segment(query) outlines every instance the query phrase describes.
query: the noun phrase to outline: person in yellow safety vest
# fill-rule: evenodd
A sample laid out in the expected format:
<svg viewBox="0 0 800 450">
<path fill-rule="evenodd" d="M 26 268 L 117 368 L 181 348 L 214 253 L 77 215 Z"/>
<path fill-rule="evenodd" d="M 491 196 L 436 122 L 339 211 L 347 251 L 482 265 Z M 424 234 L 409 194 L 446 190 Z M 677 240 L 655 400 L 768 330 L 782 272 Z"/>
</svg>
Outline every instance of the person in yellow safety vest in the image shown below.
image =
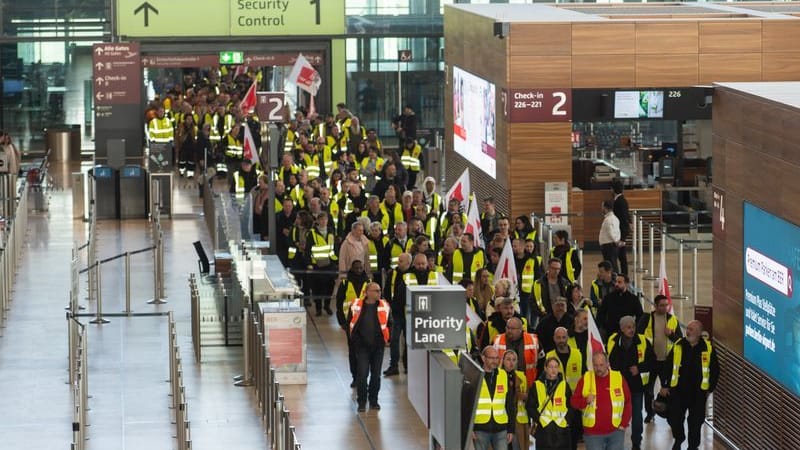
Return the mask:
<svg viewBox="0 0 800 450">
<path fill-rule="evenodd" d="M 461 237 L 460 241 L 461 247 L 454 250 L 452 258 L 452 262 L 446 276 L 452 283 L 458 283 L 461 279 L 466 278 L 474 279 L 477 270 L 486 266 L 486 257 L 483 249 L 475 245 L 475 236 L 471 233 L 464 233 Z"/>
<path fill-rule="evenodd" d="M 516 317 L 522 320 L 524 329 L 527 329 L 527 320 L 521 317 L 514 309 L 514 300 L 509 297 L 496 297 L 494 300 L 494 312 L 488 316 L 486 322 L 479 325 L 476 333 L 478 345 L 482 348 L 493 343 L 498 335 L 506 332 L 507 321 L 512 317 Z"/>
<path fill-rule="evenodd" d="M 347 142 L 346 138 L 341 135 L 339 130 L 335 125 L 331 130 L 331 134 L 327 136 L 326 145 L 331 149 L 334 160 L 337 160 L 342 153 L 347 153 Z"/>
<path fill-rule="evenodd" d="M 364 296 L 369 280 L 368 275 L 364 272 L 363 262 L 359 260 L 354 260 L 349 271 L 338 287 L 336 299 L 336 314 L 337 320 L 340 326 L 344 331 L 347 338 L 348 347 L 349 367 L 352 378 L 351 387 L 355 387 L 357 375 L 356 370 L 356 355 L 351 346 L 350 329 L 348 325 L 347 316 L 350 310 L 351 305 L 356 299 Z"/>
<path fill-rule="evenodd" d="M 552 312 L 552 303 L 555 299 L 551 298 L 551 286 L 559 291 L 559 296 L 566 298 L 566 291 L 570 284 L 568 280 L 560 276 L 562 262 L 557 258 L 550 258 L 545 274 L 534 282 L 533 292 L 537 307 L 540 317 Z"/>
<path fill-rule="evenodd" d="M 338 276 L 338 255 L 335 249 L 336 236 L 329 228 L 329 220 L 327 212 L 320 212 L 316 218 L 316 224 L 309 232 L 306 240 L 310 248 L 310 256 L 308 269 L 315 271 L 310 277 L 311 291 L 318 301 L 317 312 L 321 315 L 321 307 L 324 300 L 326 311 L 330 312 L 329 302 L 335 280 Z"/>
<path fill-rule="evenodd" d="M 384 235 L 380 222 L 371 222 L 369 229 L 368 237 L 369 241 L 369 271 L 372 275 L 373 279 L 378 280 L 382 280 L 382 274 L 386 272 L 390 269 L 388 253 L 389 236 Z"/>
<path fill-rule="evenodd" d="M 597 264 L 597 277 L 591 284 L 590 298 L 596 311 L 596 309 L 601 305 L 605 296 L 614 291 L 615 287 L 616 274 L 613 273 L 613 268 L 611 262 L 607 261 L 602 261 Z"/>
<path fill-rule="evenodd" d="M 577 443 L 572 438 L 575 434 L 570 430 L 576 428 L 574 423 L 574 411 L 568 404 L 573 391 L 560 372 L 558 358 L 549 355 L 545 360 L 543 376 L 530 388 L 526 405 L 527 413 L 535 429 L 536 448 L 546 450 L 564 450 L 576 448 Z"/>
<path fill-rule="evenodd" d="M 398 258 L 401 253 L 408 252 L 410 251 L 413 244 L 413 240 L 408 238 L 407 233 L 407 224 L 402 221 L 395 224 L 394 231 L 394 237 L 390 239 L 388 246 L 388 251 L 391 268 L 395 268 L 398 262 Z"/>
<path fill-rule="evenodd" d="M 380 178 L 380 174 L 385 163 L 384 158 L 379 154 L 379 150 L 370 146 L 367 156 L 360 161 L 360 172 L 362 177 L 365 181 L 365 189 L 368 191 L 372 191 L 375 185 Z"/>
<path fill-rule="evenodd" d="M 505 333 L 498 334 L 493 342 L 501 358 L 507 349 L 513 350 L 519 355 L 523 355 L 519 359 L 517 368 L 524 371 L 530 386 L 538 376 L 538 361 L 541 351 L 538 338 L 535 334 L 524 331 L 522 327 L 522 320 L 516 317 L 511 317 L 507 322 Z"/>
<path fill-rule="evenodd" d="M 392 185 L 386 191 L 384 199 L 380 204 L 380 208 L 383 214 L 381 220 L 385 232 L 390 232 L 390 230 L 394 229 L 394 225 L 405 220 L 401 204 L 396 201 L 396 191 Z"/>
<path fill-rule="evenodd" d="M 296 165 L 294 163 L 294 159 L 292 155 L 287 153 L 282 156 L 282 160 L 280 168 L 276 172 L 277 177 L 276 178 L 284 182 L 285 186 L 289 186 L 289 177 L 292 175 L 299 177 L 301 169 Z"/>
<path fill-rule="evenodd" d="M 334 158 L 330 147 L 326 146 L 324 138 L 317 138 L 316 143 L 316 151 L 319 156 L 321 164 L 321 169 L 320 176 L 323 180 L 327 180 L 331 175 L 334 169 Z"/>
<path fill-rule="evenodd" d="M 524 241 L 530 240 L 535 242 L 536 244 L 537 240 L 537 230 L 533 226 L 530 221 L 530 217 L 525 215 L 521 215 L 515 218 L 515 226 L 512 234 L 514 238 L 518 238 Z"/>
<path fill-rule="evenodd" d="M 243 156 L 243 144 L 240 138 L 241 130 L 241 126 L 237 123 L 226 137 L 224 142 L 225 146 L 225 155 L 228 163 L 238 162 Z"/>
<path fill-rule="evenodd" d="M 394 322 L 390 344 L 390 359 L 389 366 L 383 375 L 391 376 L 399 373 L 398 367 L 401 360 L 401 347 L 405 348 L 405 342 L 399 338 L 405 331 L 405 310 L 406 296 L 405 284 L 402 278 L 411 270 L 412 260 L 412 256 L 408 253 L 403 253 L 398 256 L 398 265 L 388 273 L 384 287 L 384 298 L 390 302 Z M 403 350 L 402 361 L 404 367 L 407 373 L 407 352 Z M 397 330 L 393 330 L 396 326 Z"/>
<path fill-rule="evenodd" d="M 643 428 L 642 411 L 645 387 L 649 384 L 650 375 L 655 357 L 651 343 L 644 335 L 636 333 L 636 319 L 632 316 L 623 316 L 619 322 L 621 333 L 614 333 L 609 337 L 607 347 L 609 363 L 612 369 L 620 371 L 627 383 L 631 394 L 632 416 L 631 442 L 634 449 L 640 448 L 641 444 Z"/>
<path fill-rule="evenodd" d="M 676 342 L 667 357 L 665 367 L 660 375 L 662 388 L 660 394 L 669 398 L 669 421 L 675 441 L 672 448 L 679 448 L 685 439 L 684 423 L 688 409 L 688 448 L 699 448 L 701 440 L 701 429 L 705 419 L 706 403 L 709 394 L 715 390 L 719 377 L 719 364 L 717 356 L 710 341 L 703 337 L 703 326 L 701 322 L 694 320 L 687 324 L 685 337 Z"/>
<path fill-rule="evenodd" d="M 241 161 L 240 169 L 234 172 L 230 184 L 230 193 L 235 193 L 237 197 L 243 198 L 246 194 L 251 192 L 258 184 L 258 178 L 262 173 L 256 169 L 250 160 L 245 159 Z"/>
<path fill-rule="evenodd" d="M 436 271 L 430 270 L 427 257 L 424 253 L 419 253 L 414 256 L 412 268 L 403 275 L 403 286 L 393 303 L 393 309 L 395 321 L 395 328 L 392 334 L 392 341 L 400 339 L 400 335 L 405 333 L 406 326 L 405 321 L 406 316 L 405 312 L 407 293 L 406 286 L 425 285 L 439 285 L 438 275 Z M 395 375 L 400 372 L 387 370 L 384 374 L 388 376 Z"/>
<path fill-rule="evenodd" d="M 371 128 L 367 130 L 366 140 L 368 148 L 374 148 L 378 150 L 378 153 L 382 154 L 383 148 L 381 141 L 377 135 L 377 129 Z"/>
<path fill-rule="evenodd" d="M 439 221 L 439 239 L 444 240 L 449 234 L 455 222 L 459 223 L 463 227 L 468 221 L 466 214 L 458 211 L 460 203 L 454 199 L 450 201 L 451 207 L 455 202 L 455 211 L 452 211 L 452 208 L 449 209 L 442 214 Z"/>
<path fill-rule="evenodd" d="M 225 119 L 224 107 L 220 105 L 213 114 L 209 123 L 211 127 L 210 132 L 209 138 L 213 145 L 218 145 L 224 135 L 224 117 Z"/>
<path fill-rule="evenodd" d="M 416 180 L 422 166 L 422 147 L 413 139 L 407 139 L 405 143 L 401 156 L 402 163 L 408 172 L 408 176 L 407 189 L 413 189 L 416 185 Z"/>
<path fill-rule="evenodd" d="M 382 230 L 385 234 L 387 231 L 383 226 L 384 209 L 381 209 L 380 200 L 376 195 L 370 195 L 367 200 L 366 209 L 362 210 L 359 216 L 369 218 L 370 222 L 376 222 L 381 223 Z"/>
<path fill-rule="evenodd" d="M 513 394 L 517 401 L 517 408 L 515 420 L 515 433 L 512 444 L 512 448 L 520 450 L 530 448 L 529 419 L 525 406 L 529 387 L 533 382 L 529 383 L 524 371 L 517 369 L 518 361 L 518 354 L 513 350 L 507 350 L 500 355 L 502 368 L 507 372 L 509 377 L 514 377 L 513 389 L 509 395 Z"/>
<path fill-rule="evenodd" d="M 472 438 L 475 450 L 504 449 L 512 442 L 516 426 L 517 400 L 511 389 L 514 379 L 509 380 L 508 373 L 504 370 L 498 368 L 500 360 L 496 349 L 490 345 L 483 349 L 481 356 L 484 375 L 480 385 L 478 404 L 475 412 Z"/>
<path fill-rule="evenodd" d="M 553 337 L 555 344 L 555 348 L 547 353 L 545 357 L 546 360 L 552 357 L 557 359 L 559 364 L 558 369 L 559 373 L 564 377 L 570 388 L 574 390 L 586 369 L 582 354 L 578 349 L 570 346 L 568 342 L 569 337 L 567 328 L 563 327 L 558 327 L 554 332 Z"/>
<path fill-rule="evenodd" d="M 148 124 L 148 140 L 153 143 L 171 144 L 174 140 L 174 128 L 169 118 L 165 117 L 165 111 L 164 107 L 159 107 L 155 116 Z"/>
<path fill-rule="evenodd" d="M 429 237 L 430 236 L 432 249 L 436 250 L 440 247 L 442 243 L 439 239 L 438 232 L 438 215 L 428 212 L 428 207 L 425 203 L 414 206 L 415 217 L 420 220 L 424 234 Z"/>
<path fill-rule="evenodd" d="M 424 179 L 422 194 L 424 195 L 424 200 L 429 209 L 429 213 L 434 214 L 437 218 L 441 215 L 445 208 L 445 205 L 441 195 L 437 191 L 437 187 L 435 178 L 429 176 Z"/>
<path fill-rule="evenodd" d="M 478 355 L 474 354 L 475 344 L 475 337 L 474 333 L 470 327 L 465 325 L 465 330 L 466 346 L 464 350 L 458 349 L 442 349 L 442 351 L 457 367 L 459 364 L 460 356 L 465 353 L 476 359 Z"/>
<path fill-rule="evenodd" d="M 350 129 L 352 122 L 353 116 L 352 114 L 344 103 L 337 103 L 336 125 L 341 132 L 344 138 L 348 141 L 350 140 Z"/>
<path fill-rule="evenodd" d="M 625 430 L 630 424 L 632 410 L 628 385 L 621 373 L 614 370 L 610 370 L 607 355 L 601 351 L 596 351 L 592 357 L 593 370 L 587 371 L 581 379 L 572 395 L 570 402 L 573 408 L 582 411 L 582 423 L 584 430 L 584 438 L 587 448 L 624 449 Z"/>
<path fill-rule="evenodd" d="M 518 282 L 520 297 L 520 314 L 528 319 L 533 308 L 533 287 L 535 280 L 541 277 L 541 257 L 533 255 L 529 255 L 525 253 L 525 241 L 515 237 L 512 241 L 512 249 L 514 256 L 515 267 L 518 275 Z"/>
<path fill-rule="evenodd" d="M 380 410 L 378 399 L 381 381 L 380 370 L 382 366 L 386 345 L 389 341 L 392 324 L 392 318 L 388 302 L 381 298 L 381 289 L 379 283 L 371 282 L 367 286 L 364 296 L 354 300 L 351 305 L 348 317 L 350 333 L 351 347 L 356 354 L 356 380 L 358 411 L 365 412 L 367 400 L 371 410 Z M 378 327 L 373 326 L 377 322 Z M 369 385 L 366 384 L 369 377 Z"/>
<path fill-rule="evenodd" d="M 663 371 L 667 355 L 673 347 L 674 343 L 683 336 L 677 317 L 669 313 L 670 303 L 669 299 L 663 295 L 657 295 L 654 299 L 655 310 L 651 313 L 645 313 L 639 321 L 636 332 L 643 334 L 653 345 L 655 356 L 649 384 L 645 391 L 645 409 L 647 413 L 644 422 L 649 423 L 654 418 L 654 412 L 652 408 L 652 403 L 654 399 L 654 386 L 657 379 Z"/>
<path fill-rule="evenodd" d="M 560 275 L 568 280 L 572 283 L 579 279 L 582 268 L 578 251 L 569 243 L 569 235 L 567 231 L 562 229 L 555 232 L 553 237 L 554 245 L 550 253 L 550 258 L 559 258 L 563 263 Z"/>
<path fill-rule="evenodd" d="M 323 156 L 319 153 L 318 146 L 307 145 L 307 151 L 302 152 L 303 158 L 301 162 L 302 166 L 304 167 L 309 179 L 323 178 L 323 179 L 327 177 L 327 172 L 324 166 Z"/>
</svg>

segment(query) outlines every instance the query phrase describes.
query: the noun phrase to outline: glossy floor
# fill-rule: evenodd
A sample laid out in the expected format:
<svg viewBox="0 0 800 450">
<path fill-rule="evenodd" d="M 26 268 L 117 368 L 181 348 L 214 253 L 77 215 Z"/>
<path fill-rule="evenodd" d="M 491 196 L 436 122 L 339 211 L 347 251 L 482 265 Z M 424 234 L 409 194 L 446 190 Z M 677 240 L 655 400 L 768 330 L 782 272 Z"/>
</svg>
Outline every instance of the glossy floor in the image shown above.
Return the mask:
<svg viewBox="0 0 800 450">
<path fill-rule="evenodd" d="M 73 220 L 68 173 L 79 169 L 65 165 L 52 167 L 57 186 L 67 189 L 53 191 L 49 212 L 32 214 L 27 241 L 17 277 L 14 298 L 0 344 L 0 436 L 0 449 L 65 449 L 71 441 L 72 401 L 67 383 L 67 356 L 65 310 L 70 279 L 69 264 L 73 243 L 86 241 L 86 223 Z M 241 372 L 241 350 L 237 348 L 206 349 L 202 365 L 194 362 L 190 331 L 187 274 L 197 269 L 191 243 L 199 239 L 209 246 L 196 189 L 191 183 L 180 183 L 174 195 L 179 214 L 164 220 L 167 304 L 155 307 L 145 302 L 153 297 L 151 255 L 145 252 L 132 258 L 132 309 L 137 313 L 174 311 L 183 359 L 193 449 L 265 449 L 267 444 L 250 388 L 234 388 L 231 377 Z M 90 407 L 87 449 L 176 449 L 168 393 L 167 323 L 165 317 L 110 317 L 109 325 L 88 325 Z M 407 399 L 405 374 L 384 379 L 380 398 L 382 411 L 357 414 L 351 390 L 344 337 L 333 317 L 310 317 L 308 328 L 308 386 L 282 386 L 304 449 L 427 449 L 427 433 Z M 98 222 L 98 257 L 104 258 L 150 246 L 150 224 L 143 220 Z M 122 259 L 103 265 L 102 288 L 104 313 L 118 313 L 125 308 Z M 644 449 L 671 449 L 671 436 L 664 420 L 646 426 Z M 704 449 L 720 448 L 705 431 Z M 88 313 L 96 311 L 96 302 L 80 301 Z M 81 277 L 82 299 L 87 280 Z M 710 279 L 710 268 L 700 278 Z"/>
</svg>

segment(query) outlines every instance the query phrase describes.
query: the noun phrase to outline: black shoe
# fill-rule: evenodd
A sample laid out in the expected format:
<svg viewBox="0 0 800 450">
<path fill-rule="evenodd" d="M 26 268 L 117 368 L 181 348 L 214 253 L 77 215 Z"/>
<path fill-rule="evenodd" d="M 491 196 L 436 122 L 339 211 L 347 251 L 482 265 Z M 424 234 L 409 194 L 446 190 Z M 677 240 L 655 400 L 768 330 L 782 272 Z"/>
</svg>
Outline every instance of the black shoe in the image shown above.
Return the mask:
<svg viewBox="0 0 800 450">
<path fill-rule="evenodd" d="M 640 445 L 633 445 L 632 448 L 632 450 L 641 450 L 641 449 Z"/>
<path fill-rule="evenodd" d="M 384 376 L 391 376 L 398 375 L 399 373 L 399 371 L 397 367 L 389 367 L 383 372 Z"/>
<path fill-rule="evenodd" d="M 403 372 L 406 374 L 408 373 L 408 369 L 407 366 L 404 366 Z"/>
<path fill-rule="evenodd" d="M 365 412 L 366 410 L 366 404 L 364 403 L 359 403 L 357 410 L 359 412 Z"/>
<path fill-rule="evenodd" d="M 371 403 L 370 405 L 370 409 L 375 410 L 380 410 L 381 408 L 381 407 L 377 402 L 375 403 Z"/>
<path fill-rule="evenodd" d="M 333 313 L 332 309 L 328 306 L 324 307 L 325 311 L 328 315 L 333 315 Z"/>
<path fill-rule="evenodd" d="M 654 415 L 652 414 L 647 414 L 645 418 L 644 419 L 644 423 L 650 423 L 653 421 Z"/>
<path fill-rule="evenodd" d="M 356 381 L 354 380 L 350 383 L 350 387 L 353 388 L 357 387 L 356 386 Z"/>
</svg>

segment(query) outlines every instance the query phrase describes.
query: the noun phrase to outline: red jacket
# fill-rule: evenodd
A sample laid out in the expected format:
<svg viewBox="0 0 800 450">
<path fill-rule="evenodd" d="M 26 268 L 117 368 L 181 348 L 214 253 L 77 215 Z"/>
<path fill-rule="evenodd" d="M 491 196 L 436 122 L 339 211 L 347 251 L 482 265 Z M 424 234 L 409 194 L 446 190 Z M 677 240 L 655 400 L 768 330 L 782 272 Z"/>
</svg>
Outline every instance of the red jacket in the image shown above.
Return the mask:
<svg viewBox="0 0 800 450">
<path fill-rule="evenodd" d="M 609 434 L 615 431 L 616 429 L 611 422 L 612 413 L 611 408 L 611 397 L 608 393 L 610 376 L 601 377 L 595 377 L 596 382 L 597 396 L 595 400 L 597 404 L 596 413 L 596 421 L 594 427 L 588 428 L 584 426 L 584 433 L 588 435 L 602 435 Z M 625 428 L 629 427 L 632 416 L 631 395 L 627 382 L 622 378 L 625 401 L 620 427 Z M 570 402 L 573 408 L 579 410 L 583 410 L 587 405 L 586 398 L 582 395 L 584 379 L 583 376 L 579 381 L 573 394 Z"/>
</svg>

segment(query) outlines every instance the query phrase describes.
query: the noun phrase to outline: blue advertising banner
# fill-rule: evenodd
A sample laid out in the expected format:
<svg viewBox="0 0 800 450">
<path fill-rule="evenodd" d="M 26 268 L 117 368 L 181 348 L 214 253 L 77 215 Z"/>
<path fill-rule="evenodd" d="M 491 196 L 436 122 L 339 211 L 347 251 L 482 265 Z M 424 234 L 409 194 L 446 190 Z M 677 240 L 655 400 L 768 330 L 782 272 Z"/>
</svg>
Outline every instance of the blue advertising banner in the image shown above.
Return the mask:
<svg viewBox="0 0 800 450">
<path fill-rule="evenodd" d="M 761 209 L 745 202 L 744 207 L 744 357 L 796 394 L 800 396 L 800 299 L 793 296 L 796 289 L 793 271 L 800 269 L 800 228 Z"/>
</svg>

